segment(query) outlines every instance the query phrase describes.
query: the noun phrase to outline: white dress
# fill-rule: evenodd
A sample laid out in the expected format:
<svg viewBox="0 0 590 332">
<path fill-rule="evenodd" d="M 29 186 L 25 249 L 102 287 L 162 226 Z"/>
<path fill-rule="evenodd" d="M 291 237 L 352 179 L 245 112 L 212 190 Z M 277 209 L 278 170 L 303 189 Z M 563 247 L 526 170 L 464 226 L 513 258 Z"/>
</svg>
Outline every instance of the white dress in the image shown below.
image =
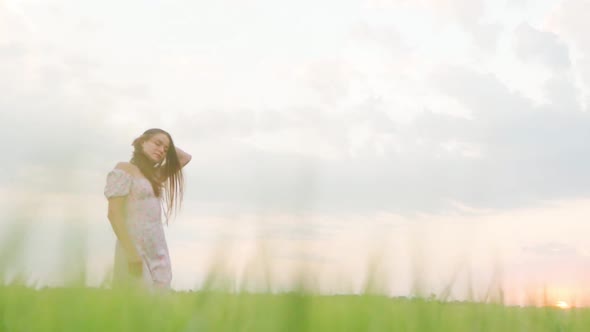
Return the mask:
<svg viewBox="0 0 590 332">
<path fill-rule="evenodd" d="M 151 183 L 145 178 L 135 177 L 121 169 L 114 169 L 108 173 L 104 193 L 106 198 L 126 196 L 126 223 L 129 233 L 136 248 L 143 261 L 143 279 L 148 285 L 160 288 L 169 288 L 172 277 L 170 259 L 162 222 L 161 200 L 155 196 Z M 115 260 L 113 284 L 116 285 L 129 279 L 129 275 L 126 254 L 118 239 L 115 251 Z"/>
</svg>

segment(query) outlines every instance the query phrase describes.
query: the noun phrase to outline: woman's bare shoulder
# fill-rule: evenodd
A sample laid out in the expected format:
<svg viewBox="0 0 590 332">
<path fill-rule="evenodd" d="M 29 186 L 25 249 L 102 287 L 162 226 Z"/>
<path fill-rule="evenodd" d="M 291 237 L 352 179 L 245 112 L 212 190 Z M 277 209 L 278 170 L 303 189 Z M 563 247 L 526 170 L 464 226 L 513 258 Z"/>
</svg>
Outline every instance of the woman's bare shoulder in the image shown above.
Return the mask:
<svg viewBox="0 0 590 332">
<path fill-rule="evenodd" d="M 133 176 L 137 176 L 140 172 L 137 166 L 134 165 L 128 162 L 120 162 L 116 164 L 115 169 L 118 169 L 126 172 Z"/>
</svg>

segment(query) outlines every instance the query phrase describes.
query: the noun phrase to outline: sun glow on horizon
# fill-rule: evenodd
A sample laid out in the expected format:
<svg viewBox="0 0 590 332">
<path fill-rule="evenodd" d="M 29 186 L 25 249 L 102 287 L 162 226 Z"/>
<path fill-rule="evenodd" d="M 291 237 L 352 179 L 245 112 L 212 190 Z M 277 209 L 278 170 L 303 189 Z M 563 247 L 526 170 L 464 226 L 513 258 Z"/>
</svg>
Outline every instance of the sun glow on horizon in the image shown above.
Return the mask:
<svg viewBox="0 0 590 332">
<path fill-rule="evenodd" d="M 560 301 L 562 300 L 555 302 L 555 306 L 561 309 L 569 309 L 572 307 L 565 301 Z"/>
</svg>

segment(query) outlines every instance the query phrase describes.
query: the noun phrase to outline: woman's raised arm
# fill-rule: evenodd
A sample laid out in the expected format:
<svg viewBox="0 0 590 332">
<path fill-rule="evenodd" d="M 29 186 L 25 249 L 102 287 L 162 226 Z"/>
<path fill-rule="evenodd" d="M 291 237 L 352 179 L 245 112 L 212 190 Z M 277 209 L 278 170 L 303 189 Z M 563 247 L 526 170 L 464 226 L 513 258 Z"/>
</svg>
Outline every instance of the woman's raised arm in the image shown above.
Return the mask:
<svg viewBox="0 0 590 332">
<path fill-rule="evenodd" d="M 178 147 L 175 147 L 176 151 L 181 167 L 182 168 L 183 167 L 191 161 L 192 157 L 192 156 L 184 151 Z"/>
</svg>

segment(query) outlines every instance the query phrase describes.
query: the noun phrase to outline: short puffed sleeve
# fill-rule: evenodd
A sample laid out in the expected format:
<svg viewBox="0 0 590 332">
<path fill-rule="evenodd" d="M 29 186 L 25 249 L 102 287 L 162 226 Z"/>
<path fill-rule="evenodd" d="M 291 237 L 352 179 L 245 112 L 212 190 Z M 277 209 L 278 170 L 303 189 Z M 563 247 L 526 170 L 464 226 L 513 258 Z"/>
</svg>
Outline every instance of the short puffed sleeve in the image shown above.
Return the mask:
<svg viewBox="0 0 590 332">
<path fill-rule="evenodd" d="M 104 194 L 107 199 L 113 197 L 125 196 L 129 194 L 130 189 L 132 181 L 131 175 L 128 173 L 120 169 L 114 169 L 108 173 L 107 178 L 106 185 L 104 190 Z"/>
</svg>

